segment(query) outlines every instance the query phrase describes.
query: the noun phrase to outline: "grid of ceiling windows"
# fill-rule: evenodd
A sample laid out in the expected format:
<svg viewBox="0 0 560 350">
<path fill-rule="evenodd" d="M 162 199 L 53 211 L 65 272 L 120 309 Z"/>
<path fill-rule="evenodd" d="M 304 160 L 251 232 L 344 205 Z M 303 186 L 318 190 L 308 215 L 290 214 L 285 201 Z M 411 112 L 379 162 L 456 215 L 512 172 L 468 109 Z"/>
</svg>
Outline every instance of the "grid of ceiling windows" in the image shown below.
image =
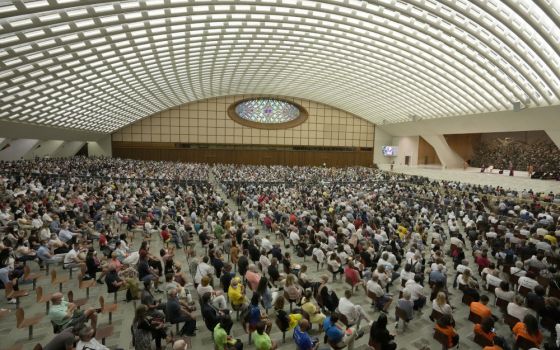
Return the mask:
<svg viewBox="0 0 560 350">
<path fill-rule="evenodd" d="M 14 1 L 0 3 L 0 119 L 29 123 L 104 132 L 111 132 L 151 114 L 181 104 L 210 97 L 244 93 L 283 94 L 320 101 L 348 111 L 374 122 L 401 122 L 421 118 L 433 118 L 510 109 L 516 100 L 529 107 L 559 104 L 560 93 L 560 2 L 547 0 L 488 1 L 444 0 L 380 0 L 373 2 L 354 0 L 257 0 L 246 3 L 234 0 L 192 2 L 187 0 L 94 1 L 62 0 Z"/>
</svg>

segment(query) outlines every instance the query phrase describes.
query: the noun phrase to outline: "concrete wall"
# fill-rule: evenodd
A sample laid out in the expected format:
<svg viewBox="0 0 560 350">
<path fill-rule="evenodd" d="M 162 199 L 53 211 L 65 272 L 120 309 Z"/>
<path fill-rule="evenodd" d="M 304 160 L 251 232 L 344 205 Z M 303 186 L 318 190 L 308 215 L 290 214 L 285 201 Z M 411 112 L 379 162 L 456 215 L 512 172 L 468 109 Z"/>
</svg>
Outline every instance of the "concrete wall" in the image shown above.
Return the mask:
<svg viewBox="0 0 560 350">
<path fill-rule="evenodd" d="M 376 125 L 375 129 L 374 146 L 374 163 L 379 165 L 384 164 L 390 164 L 394 159 L 394 157 L 386 157 L 383 155 L 382 148 L 384 146 L 392 145 L 393 140 L 393 136 L 384 131 L 380 126 Z"/>
<path fill-rule="evenodd" d="M 4 160 L 9 161 L 22 159 L 25 154 L 38 144 L 39 140 L 35 139 L 12 139 L 8 140 L 5 140 L 2 148 L 7 147 L 0 152 L 0 160 Z"/>
<path fill-rule="evenodd" d="M 107 136 L 101 139 L 92 142 L 88 142 L 88 153 L 90 157 L 96 156 L 111 157 L 112 155 L 112 150 L 111 135 L 107 135 Z"/>
<path fill-rule="evenodd" d="M 71 157 L 75 155 L 85 143 L 84 141 L 68 141 L 61 145 L 57 150 L 52 156 L 53 157 L 60 157 L 64 158 L 67 157 Z"/>
<path fill-rule="evenodd" d="M 64 143 L 64 141 L 58 140 L 48 140 L 46 141 L 41 141 L 36 145 L 29 151 L 24 155 L 24 159 L 32 159 L 36 157 L 49 157 L 57 151 Z"/>
<path fill-rule="evenodd" d="M 407 136 L 405 137 L 394 137 L 392 141 L 392 145 L 397 145 L 398 147 L 397 155 L 394 159 L 396 165 L 405 165 L 405 157 L 409 155 L 410 159 L 409 166 L 416 166 L 418 163 L 419 136 Z"/>
</svg>

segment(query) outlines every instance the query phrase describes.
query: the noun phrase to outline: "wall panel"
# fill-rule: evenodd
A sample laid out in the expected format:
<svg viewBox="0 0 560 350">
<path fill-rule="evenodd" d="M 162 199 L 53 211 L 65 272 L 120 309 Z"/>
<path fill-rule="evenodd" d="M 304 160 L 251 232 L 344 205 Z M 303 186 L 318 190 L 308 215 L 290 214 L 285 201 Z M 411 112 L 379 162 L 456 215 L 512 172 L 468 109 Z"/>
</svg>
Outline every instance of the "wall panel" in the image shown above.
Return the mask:
<svg viewBox="0 0 560 350">
<path fill-rule="evenodd" d="M 242 145 L 297 145 L 305 146 L 309 145 L 351 147 L 373 147 L 375 125 L 352 114 L 327 105 L 311 101 L 282 96 L 236 95 L 197 101 L 179 106 L 157 113 L 131 125 L 123 128 L 112 134 L 112 140 L 119 142 L 172 142 L 217 144 L 224 143 Z M 227 114 L 227 109 L 232 103 L 249 97 L 272 97 L 279 98 L 299 104 L 307 110 L 309 115 L 305 122 L 295 127 L 287 129 L 270 130 L 251 128 L 234 122 Z"/>
<path fill-rule="evenodd" d="M 340 167 L 357 165 L 362 166 L 373 166 L 373 149 L 365 150 L 357 148 L 350 150 L 339 150 L 330 148 L 323 150 L 294 150 L 288 147 L 282 147 L 270 148 L 259 146 L 252 149 L 250 145 L 241 149 L 236 149 L 225 145 L 208 148 L 177 148 L 176 143 L 161 143 L 121 142 L 113 141 L 112 145 L 114 157 L 148 160 L 163 160 L 187 162 L 249 164 L 278 165 L 320 165 L 325 164 L 329 166 Z"/>
</svg>

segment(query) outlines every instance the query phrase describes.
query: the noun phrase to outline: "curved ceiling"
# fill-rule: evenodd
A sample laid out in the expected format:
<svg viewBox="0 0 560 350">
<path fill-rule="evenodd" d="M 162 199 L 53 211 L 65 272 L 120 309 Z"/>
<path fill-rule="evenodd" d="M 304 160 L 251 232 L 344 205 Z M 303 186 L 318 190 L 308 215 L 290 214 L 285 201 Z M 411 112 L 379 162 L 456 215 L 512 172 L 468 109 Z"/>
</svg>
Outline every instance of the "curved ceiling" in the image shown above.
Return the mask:
<svg viewBox="0 0 560 350">
<path fill-rule="evenodd" d="M 163 109 L 200 99 L 225 95 L 254 93 L 288 95 L 319 101 L 351 112 L 376 123 L 392 123 L 424 118 L 435 118 L 511 109 L 515 100 L 532 107 L 558 104 L 560 95 L 560 1 L 556 0 L 371 0 L 367 1 L 349 0 L 309 1 L 304 0 L 202 1 L 171 0 L 114 1 L 67 0 L 40 0 L 36 1 L 6 1 L 0 5 L 0 119 L 4 120 L 104 132 L 110 132 Z"/>
</svg>

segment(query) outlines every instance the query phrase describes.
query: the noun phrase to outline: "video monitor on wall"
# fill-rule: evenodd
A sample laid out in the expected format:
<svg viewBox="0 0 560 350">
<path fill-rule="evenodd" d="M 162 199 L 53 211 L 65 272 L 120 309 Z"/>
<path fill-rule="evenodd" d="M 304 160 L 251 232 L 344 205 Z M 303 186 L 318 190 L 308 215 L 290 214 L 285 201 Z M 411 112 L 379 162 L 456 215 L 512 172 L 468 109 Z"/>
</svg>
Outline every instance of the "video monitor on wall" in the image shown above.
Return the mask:
<svg viewBox="0 0 560 350">
<path fill-rule="evenodd" d="M 398 148 L 397 146 L 382 146 L 382 151 L 384 156 L 391 157 L 395 157 L 397 156 Z"/>
</svg>

